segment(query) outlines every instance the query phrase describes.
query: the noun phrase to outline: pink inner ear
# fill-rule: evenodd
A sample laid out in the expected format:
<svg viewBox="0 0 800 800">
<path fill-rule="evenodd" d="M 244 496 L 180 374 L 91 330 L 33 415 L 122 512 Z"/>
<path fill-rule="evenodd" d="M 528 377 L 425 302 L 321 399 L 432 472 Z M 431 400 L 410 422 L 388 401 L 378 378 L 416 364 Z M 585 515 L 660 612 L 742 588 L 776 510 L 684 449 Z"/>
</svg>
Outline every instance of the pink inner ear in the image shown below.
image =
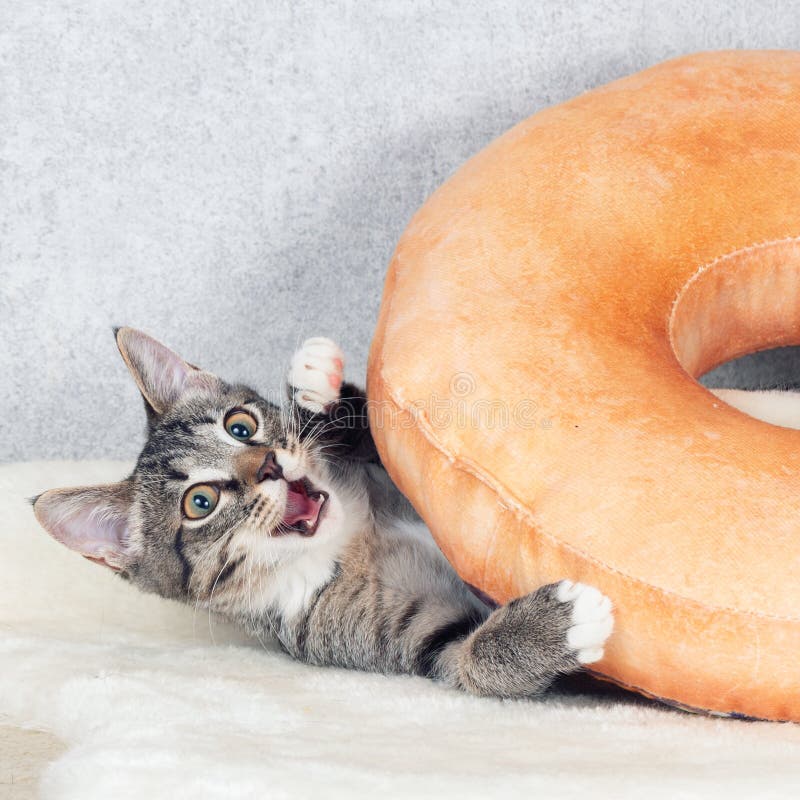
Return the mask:
<svg viewBox="0 0 800 800">
<path fill-rule="evenodd" d="M 123 357 L 147 402 L 157 414 L 162 414 L 179 400 L 184 393 L 192 389 L 210 385 L 216 380 L 213 376 L 189 364 L 168 348 L 143 332 L 129 328 L 121 328 L 117 334 L 117 342 Z"/>
<path fill-rule="evenodd" d="M 111 563 L 103 558 L 98 558 L 87 555 L 82 556 L 90 561 L 109 568 L 115 572 L 120 572 L 122 568 L 121 566 Z"/>
<path fill-rule="evenodd" d="M 188 375 L 186 365 L 178 359 L 174 358 L 169 360 L 153 363 L 152 382 L 155 396 L 167 404 L 172 404 L 182 395 L 186 388 Z"/>
<path fill-rule="evenodd" d="M 37 502 L 37 516 L 54 538 L 69 548 L 94 561 L 105 564 L 115 570 L 121 569 L 128 542 L 127 520 L 123 512 L 112 504 L 88 500 L 81 501 L 79 496 L 61 496 L 55 492 L 52 498 L 41 498 L 46 501 L 41 509 Z"/>
<path fill-rule="evenodd" d="M 154 340 L 142 335 L 138 340 L 141 350 L 135 357 L 135 361 L 139 366 L 139 371 L 143 392 L 150 402 L 157 410 L 162 411 L 177 401 L 186 390 L 191 367 L 173 352 Z"/>
</svg>

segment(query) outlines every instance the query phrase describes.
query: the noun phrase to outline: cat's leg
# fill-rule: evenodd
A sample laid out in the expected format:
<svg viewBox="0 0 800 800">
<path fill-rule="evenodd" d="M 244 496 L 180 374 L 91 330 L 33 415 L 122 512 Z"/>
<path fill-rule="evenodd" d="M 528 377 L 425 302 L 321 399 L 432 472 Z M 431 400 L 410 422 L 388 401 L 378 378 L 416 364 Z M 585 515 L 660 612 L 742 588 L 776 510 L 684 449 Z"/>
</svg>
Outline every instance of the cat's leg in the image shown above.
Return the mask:
<svg viewBox="0 0 800 800">
<path fill-rule="evenodd" d="M 322 589 L 300 616 L 282 621 L 280 641 L 295 658 L 312 664 L 344 667 L 387 673 L 404 673 L 427 677 L 477 695 L 507 697 L 533 696 L 544 690 L 558 675 L 573 672 L 602 657 L 604 644 L 613 627 L 610 601 L 594 588 L 569 581 L 548 585 L 492 611 L 470 594 L 441 557 L 433 558 L 429 547 L 412 539 L 387 539 L 374 535 L 356 540 L 342 559 L 336 577 Z"/>
<path fill-rule="evenodd" d="M 377 453 L 369 430 L 366 394 L 362 389 L 344 381 L 344 357 L 341 350 L 332 340 L 322 337 L 316 337 L 306 340 L 292 358 L 287 383 L 287 389 L 294 411 L 300 422 L 301 436 L 323 439 L 326 444 L 337 445 L 341 456 L 362 461 L 378 461 Z"/>
<path fill-rule="evenodd" d="M 496 610 L 478 627 L 463 639 L 452 641 L 441 648 L 437 657 L 434 676 L 476 695 L 508 697 L 531 696 L 543 691 L 558 675 L 572 672 L 602 658 L 604 644 L 613 629 L 612 603 L 595 588 L 578 583 L 564 581 L 545 586 L 533 593 L 519 598 Z"/>
</svg>

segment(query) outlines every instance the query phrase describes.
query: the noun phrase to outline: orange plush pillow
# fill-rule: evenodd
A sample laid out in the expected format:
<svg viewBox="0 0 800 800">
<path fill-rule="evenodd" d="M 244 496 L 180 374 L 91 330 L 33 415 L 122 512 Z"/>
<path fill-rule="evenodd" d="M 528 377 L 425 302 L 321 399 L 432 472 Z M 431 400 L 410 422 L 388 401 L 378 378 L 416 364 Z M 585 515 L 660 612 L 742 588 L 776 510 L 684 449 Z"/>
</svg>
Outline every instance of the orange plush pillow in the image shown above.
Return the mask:
<svg viewBox="0 0 800 800">
<path fill-rule="evenodd" d="M 430 526 L 442 549 L 464 579 L 501 602 L 563 577 L 596 585 L 615 602 L 617 627 L 596 672 L 621 684 L 686 706 L 766 718 L 800 720 L 800 439 L 800 432 L 768 425 L 727 406 L 694 379 L 725 360 L 758 349 L 800 342 L 800 53 L 739 51 L 700 54 L 668 62 L 540 112 L 508 132 L 464 165 L 416 214 L 398 245 L 390 267 L 369 369 L 372 422 L 379 449 L 390 473 Z"/>
</svg>

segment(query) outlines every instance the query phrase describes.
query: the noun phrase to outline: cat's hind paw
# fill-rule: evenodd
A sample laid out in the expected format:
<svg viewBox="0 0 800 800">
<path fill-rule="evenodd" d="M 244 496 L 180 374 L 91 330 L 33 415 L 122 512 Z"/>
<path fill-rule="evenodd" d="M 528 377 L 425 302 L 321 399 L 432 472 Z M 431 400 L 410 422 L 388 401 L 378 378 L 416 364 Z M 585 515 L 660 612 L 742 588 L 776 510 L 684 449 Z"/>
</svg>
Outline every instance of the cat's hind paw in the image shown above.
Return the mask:
<svg viewBox="0 0 800 800">
<path fill-rule="evenodd" d="M 313 413 L 325 413 L 331 405 L 339 399 L 344 369 L 344 358 L 340 349 L 332 340 L 322 337 L 315 337 L 306 340 L 292 358 L 288 379 L 294 401 L 301 407 Z"/>
<path fill-rule="evenodd" d="M 564 580 L 557 585 L 556 596 L 560 602 L 572 603 L 571 624 L 567 631 L 567 644 L 581 664 L 589 664 L 600 660 L 603 656 L 603 646 L 613 630 L 613 617 L 611 601 L 595 588 L 581 583 Z"/>
</svg>

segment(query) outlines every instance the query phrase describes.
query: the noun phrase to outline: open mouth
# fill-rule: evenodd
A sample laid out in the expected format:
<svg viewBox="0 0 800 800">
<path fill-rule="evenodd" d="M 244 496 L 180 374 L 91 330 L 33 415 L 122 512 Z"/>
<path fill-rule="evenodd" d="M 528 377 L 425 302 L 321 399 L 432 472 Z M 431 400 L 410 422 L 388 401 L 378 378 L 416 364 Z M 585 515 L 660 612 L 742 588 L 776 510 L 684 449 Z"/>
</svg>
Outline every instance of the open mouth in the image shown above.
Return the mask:
<svg viewBox="0 0 800 800">
<path fill-rule="evenodd" d="M 297 533 L 303 536 L 312 536 L 318 528 L 329 494 L 316 488 L 307 478 L 303 477 L 295 481 L 289 482 L 284 515 L 278 533 Z"/>
</svg>

